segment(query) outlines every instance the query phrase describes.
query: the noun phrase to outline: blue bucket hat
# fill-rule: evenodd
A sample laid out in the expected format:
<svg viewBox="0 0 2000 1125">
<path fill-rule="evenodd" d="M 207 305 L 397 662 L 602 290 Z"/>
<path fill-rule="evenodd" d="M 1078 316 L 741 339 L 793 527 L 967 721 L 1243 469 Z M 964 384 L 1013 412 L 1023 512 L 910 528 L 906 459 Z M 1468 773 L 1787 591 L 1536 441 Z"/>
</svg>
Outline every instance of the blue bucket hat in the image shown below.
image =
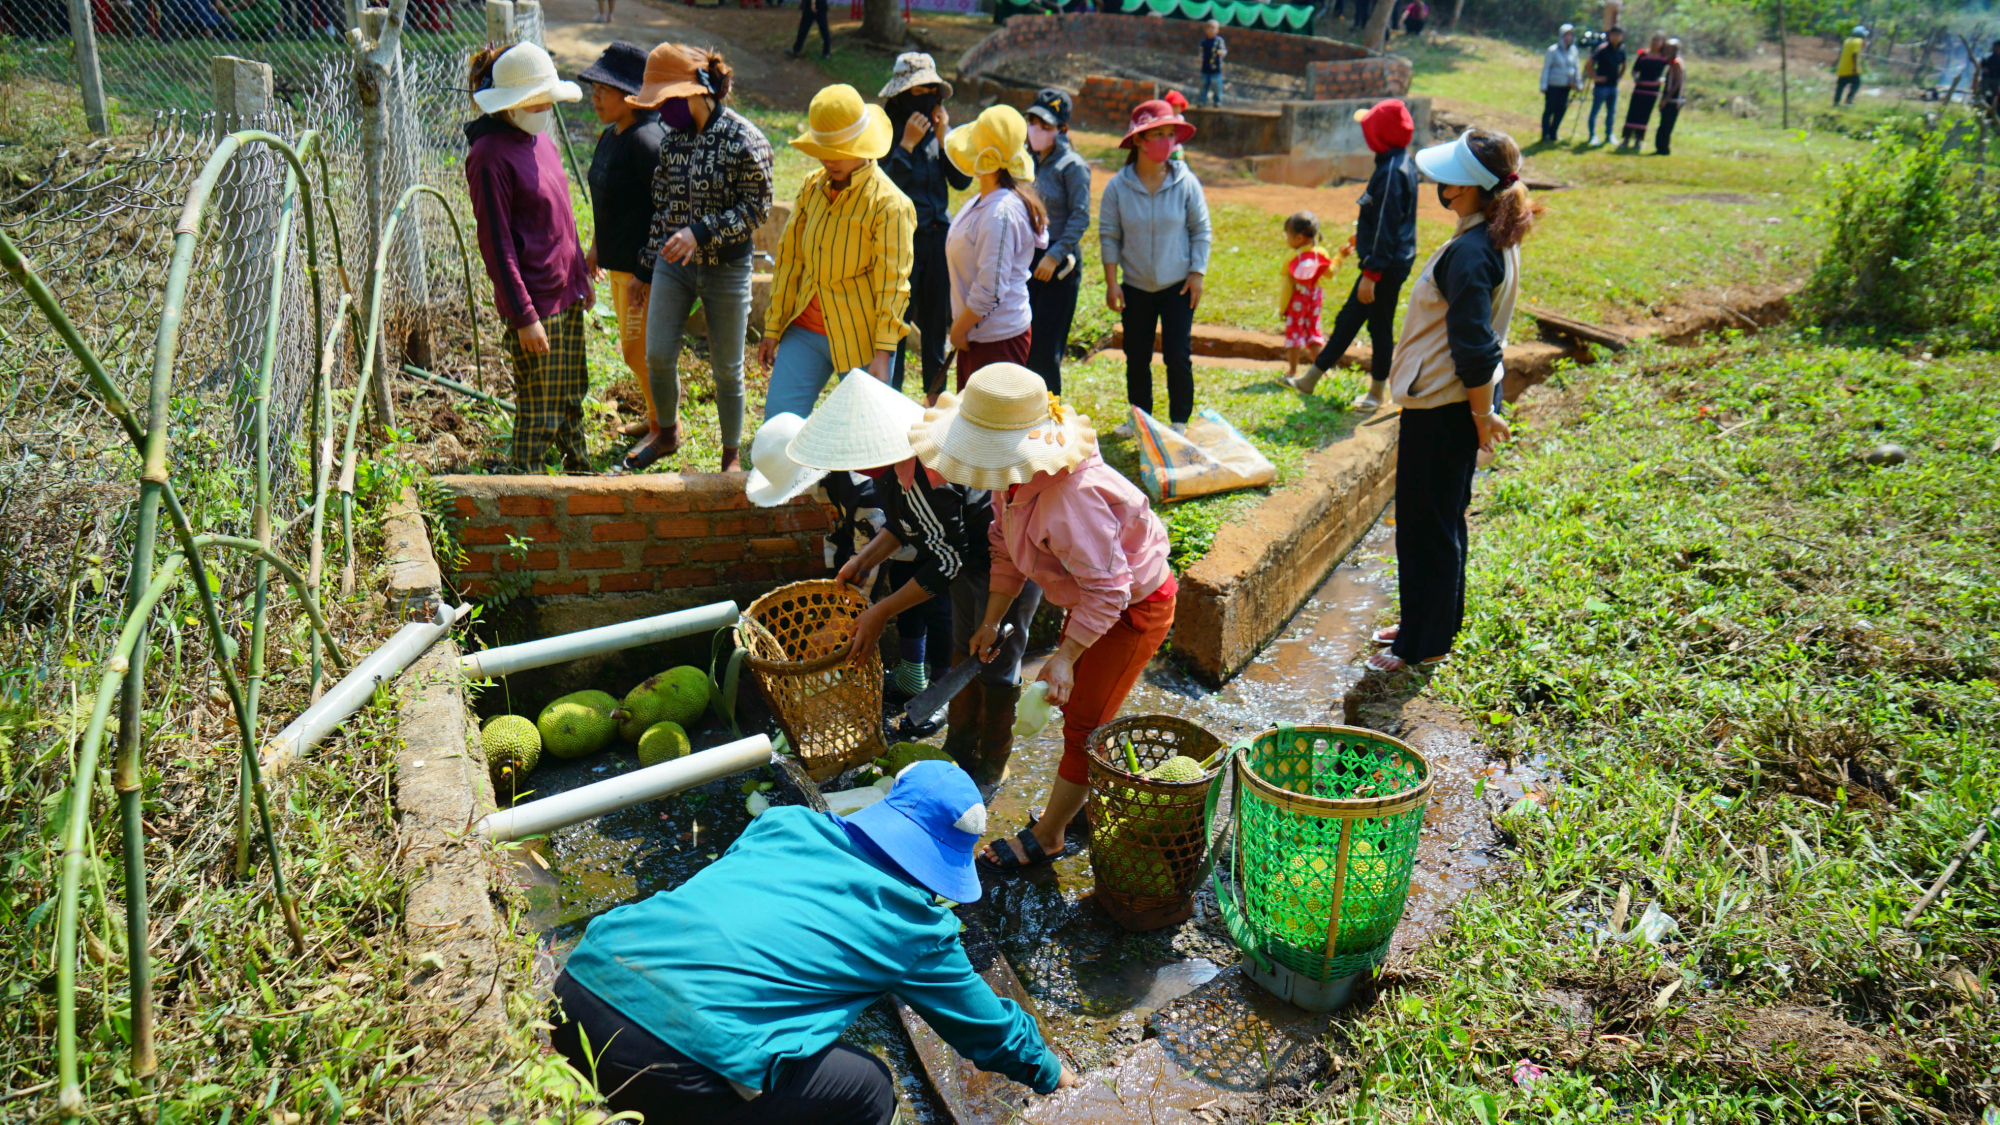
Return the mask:
<svg viewBox="0 0 2000 1125">
<path fill-rule="evenodd" d="M 904 768 L 887 797 L 843 819 L 875 844 L 924 887 L 955 903 L 977 902 L 983 892 L 974 866 L 974 851 L 985 828 L 985 807 L 973 780 L 954 763 L 926 759 Z"/>
<path fill-rule="evenodd" d="M 1425 148 L 1417 153 L 1415 159 L 1418 170 L 1435 182 L 1458 186 L 1474 186 L 1491 191 L 1502 178 L 1482 164 L 1469 147 L 1469 130 L 1454 141 Z"/>
</svg>

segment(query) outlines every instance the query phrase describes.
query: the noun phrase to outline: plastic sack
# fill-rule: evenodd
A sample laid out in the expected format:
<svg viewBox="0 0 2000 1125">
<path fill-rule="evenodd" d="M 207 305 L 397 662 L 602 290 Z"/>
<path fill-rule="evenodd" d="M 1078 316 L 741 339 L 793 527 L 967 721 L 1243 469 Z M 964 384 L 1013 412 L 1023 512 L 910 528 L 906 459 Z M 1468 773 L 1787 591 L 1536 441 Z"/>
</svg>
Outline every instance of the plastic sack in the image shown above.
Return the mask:
<svg viewBox="0 0 2000 1125">
<path fill-rule="evenodd" d="M 1188 424 L 1185 436 L 1136 407 L 1131 408 L 1138 437 L 1142 486 L 1153 502 L 1163 503 L 1242 488 L 1260 487 L 1273 482 L 1275 466 L 1216 411 L 1204 407 Z"/>
<path fill-rule="evenodd" d="M 1016 703 L 1016 719 L 1011 731 L 1015 737 L 1024 739 L 1033 738 L 1062 713 L 1045 698 L 1049 686 L 1046 681 L 1038 680 L 1030 684 L 1021 694 Z"/>
</svg>

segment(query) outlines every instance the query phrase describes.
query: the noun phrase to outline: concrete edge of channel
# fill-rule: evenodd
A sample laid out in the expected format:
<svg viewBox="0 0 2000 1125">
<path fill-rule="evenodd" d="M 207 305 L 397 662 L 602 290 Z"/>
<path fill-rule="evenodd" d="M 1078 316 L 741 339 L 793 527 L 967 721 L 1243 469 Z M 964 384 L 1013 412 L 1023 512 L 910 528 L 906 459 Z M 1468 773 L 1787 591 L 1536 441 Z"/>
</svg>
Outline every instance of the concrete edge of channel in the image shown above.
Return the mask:
<svg viewBox="0 0 2000 1125">
<path fill-rule="evenodd" d="M 460 1057 L 493 1061 L 474 1078 L 461 1069 L 431 1079 L 436 1101 L 426 1115 L 428 1120 L 471 1121 L 485 1119 L 505 1101 L 508 1022 L 503 978 L 511 953 L 504 947 L 512 937 L 504 913 L 495 906 L 497 860 L 491 845 L 477 838 L 472 826 L 497 806 L 459 668 L 460 647 L 448 632 L 401 674 L 398 693 L 394 804 L 398 827 L 397 874 L 405 886 L 404 919 L 406 946 L 414 962 L 408 986 L 412 996 L 462 1014 L 451 1052 Z M 434 613 L 442 585 L 421 506 L 412 488 L 386 514 L 384 596 L 391 613 L 400 619 L 425 618 Z"/>
</svg>

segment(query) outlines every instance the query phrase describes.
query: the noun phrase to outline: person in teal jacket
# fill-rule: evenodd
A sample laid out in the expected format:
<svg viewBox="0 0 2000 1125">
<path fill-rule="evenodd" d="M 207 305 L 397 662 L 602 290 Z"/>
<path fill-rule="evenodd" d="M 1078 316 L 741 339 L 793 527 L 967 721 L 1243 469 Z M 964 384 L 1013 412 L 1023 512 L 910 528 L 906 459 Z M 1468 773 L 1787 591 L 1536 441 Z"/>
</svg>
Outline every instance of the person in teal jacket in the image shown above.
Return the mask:
<svg viewBox="0 0 2000 1125">
<path fill-rule="evenodd" d="M 972 856 L 984 828 L 985 808 L 971 778 L 950 762 L 922 761 L 905 769 L 886 798 L 846 819 L 792 805 L 768 809 L 716 862 L 679 887 L 610 911 L 591 922 L 554 987 L 562 1008 L 551 1041 L 606 1096 L 609 1108 L 683 1125 L 797 1122 L 887 1125 L 898 1108 L 890 1072 L 875 1056 L 836 1039 L 869 1005 L 891 994 L 913 1009 L 962 1056 L 1046 1095 L 1077 1080 L 1045 1044 L 1032 1015 L 994 992 L 974 971 L 959 940 L 959 922 L 945 902 L 976 902 L 981 892 Z"/>
</svg>

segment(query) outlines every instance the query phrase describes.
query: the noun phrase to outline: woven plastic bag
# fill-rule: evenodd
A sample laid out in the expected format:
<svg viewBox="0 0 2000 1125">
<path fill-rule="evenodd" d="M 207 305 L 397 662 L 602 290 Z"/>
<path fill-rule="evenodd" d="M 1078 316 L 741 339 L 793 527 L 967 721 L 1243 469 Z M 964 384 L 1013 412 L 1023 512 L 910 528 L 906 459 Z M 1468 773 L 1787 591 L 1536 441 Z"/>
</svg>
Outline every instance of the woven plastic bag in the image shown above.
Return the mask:
<svg viewBox="0 0 2000 1125">
<path fill-rule="evenodd" d="M 1275 478 L 1275 466 L 1214 409 L 1204 408 L 1188 423 L 1185 436 L 1136 407 L 1131 408 L 1138 439 L 1142 486 L 1154 503 L 1164 503 L 1243 488 L 1262 487 Z"/>
</svg>

